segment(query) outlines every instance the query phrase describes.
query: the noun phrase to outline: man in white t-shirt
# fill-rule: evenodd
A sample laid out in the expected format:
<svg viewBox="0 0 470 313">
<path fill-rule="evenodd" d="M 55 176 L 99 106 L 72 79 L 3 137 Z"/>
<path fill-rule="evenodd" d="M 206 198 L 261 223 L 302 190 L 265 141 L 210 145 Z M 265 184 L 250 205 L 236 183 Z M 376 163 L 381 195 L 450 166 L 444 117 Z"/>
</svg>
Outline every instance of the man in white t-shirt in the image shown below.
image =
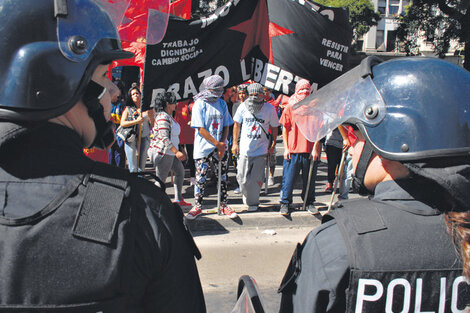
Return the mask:
<svg viewBox="0 0 470 313">
<path fill-rule="evenodd" d="M 274 149 L 278 132 L 279 120 L 274 107 L 268 103 L 264 101 L 264 90 L 262 85 L 258 83 L 254 83 L 247 87 L 249 96 L 239 107 L 234 117 L 235 126 L 234 124 L 232 153 L 235 155 L 239 154 L 239 159 L 237 165 L 237 180 L 240 186 L 244 204 L 248 206 L 248 211 L 254 211 L 258 210 L 260 190 L 265 178 L 265 170 L 267 157 L 272 154 Z M 237 142 L 240 134 L 240 143 Z"/>
<path fill-rule="evenodd" d="M 225 101 L 220 98 L 223 94 L 224 90 L 224 83 L 222 78 L 218 75 L 213 75 L 203 80 L 204 90 L 194 97 L 195 101 L 192 111 L 191 126 L 196 129 L 194 141 L 194 157 L 196 169 L 196 180 L 194 188 L 194 192 L 195 204 L 185 217 L 191 220 L 202 214 L 202 204 L 207 178 L 207 171 L 211 163 L 215 164 L 217 169 L 218 162 L 221 162 L 222 173 L 221 182 L 220 203 L 221 203 L 220 212 L 232 218 L 236 218 L 237 214 L 231 208 L 227 206 L 227 184 L 226 184 L 228 165 L 228 155 L 226 149 L 226 144 L 229 128 L 233 123 Z"/>
</svg>

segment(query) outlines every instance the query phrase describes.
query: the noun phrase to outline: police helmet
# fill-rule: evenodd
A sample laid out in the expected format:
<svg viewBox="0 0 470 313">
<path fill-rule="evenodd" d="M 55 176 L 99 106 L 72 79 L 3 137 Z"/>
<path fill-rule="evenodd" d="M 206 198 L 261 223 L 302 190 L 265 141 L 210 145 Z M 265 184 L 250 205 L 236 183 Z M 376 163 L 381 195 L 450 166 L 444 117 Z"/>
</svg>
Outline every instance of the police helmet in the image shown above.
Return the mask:
<svg viewBox="0 0 470 313">
<path fill-rule="evenodd" d="M 90 80 L 97 65 L 109 63 L 114 60 L 129 58 L 134 54 L 122 49 L 119 34 L 116 26 L 122 22 L 125 11 L 129 7 L 130 0 L 47 0 L 43 1 L 31 0 L 0 0 L 0 17 L 2 21 L 0 35 L 3 40 L 3 46 L 0 52 L 0 119 L 11 121 L 45 121 L 69 111 L 81 98 L 88 109 L 88 113 L 95 123 L 97 133 L 93 146 L 104 148 L 114 140 L 111 123 L 105 120 L 99 99 L 104 93 L 104 88 Z M 153 43 L 162 39 L 168 18 L 167 9 L 169 0 L 153 0 L 152 7 L 157 7 L 163 11 L 148 9 L 149 28 L 153 34 L 142 39 L 149 39 Z"/>
<path fill-rule="evenodd" d="M 413 161 L 432 158 L 441 158 L 470 154 L 470 73 L 459 66 L 437 58 L 412 57 L 395 59 L 385 62 L 376 57 L 367 57 L 361 64 L 312 94 L 304 100 L 294 106 L 293 110 L 294 118 L 303 134 L 311 141 L 316 141 L 322 138 L 330 131 L 344 123 L 355 125 L 361 132 L 375 153 L 388 159 L 399 161 Z"/>
<path fill-rule="evenodd" d="M 100 64 L 108 63 L 114 60 L 132 57 L 133 54 L 122 49 L 116 27 L 108 14 L 99 4 L 92 0 L 71 0 L 67 1 L 53 0 L 42 1 L 32 0 L 1 0 L 0 18 L 3 22 L 0 32 L 3 42 L 0 57 L 0 119 L 22 121 L 36 121 L 47 120 L 67 112 L 84 94 L 95 68 Z"/>
</svg>

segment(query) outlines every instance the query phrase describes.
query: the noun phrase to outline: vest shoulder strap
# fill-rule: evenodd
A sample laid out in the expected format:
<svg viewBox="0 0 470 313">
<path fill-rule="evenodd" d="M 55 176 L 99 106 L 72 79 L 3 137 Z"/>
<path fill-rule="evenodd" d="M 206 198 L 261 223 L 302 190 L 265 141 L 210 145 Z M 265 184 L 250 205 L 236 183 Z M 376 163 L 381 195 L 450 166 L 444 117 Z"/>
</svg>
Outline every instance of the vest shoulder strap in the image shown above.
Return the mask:
<svg viewBox="0 0 470 313">
<path fill-rule="evenodd" d="M 73 235 L 82 238 L 105 244 L 110 244 L 114 234 L 123 199 L 129 195 L 130 189 L 126 172 L 118 170 L 101 163 L 96 162 L 90 174 L 86 175 L 83 183 L 86 187 L 85 194 L 77 214 L 73 228 Z"/>
<path fill-rule="evenodd" d="M 443 215 L 422 215 L 410 212 L 391 201 L 382 201 L 362 199 L 356 199 L 351 201 L 345 201 L 343 207 L 335 209 L 331 214 L 335 219 L 346 244 L 351 268 L 358 269 L 379 270 L 385 268 L 393 270 L 427 268 L 459 268 L 457 258 L 450 237 L 447 235 Z"/>
<path fill-rule="evenodd" d="M 361 234 L 388 229 L 383 218 L 377 207 L 381 203 L 374 202 L 373 206 L 370 205 L 371 200 L 357 199 L 347 201 L 347 208 L 348 212 L 344 212 L 343 208 L 338 208 L 330 213 L 338 222 L 343 223 L 348 221 L 357 234 Z"/>
</svg>

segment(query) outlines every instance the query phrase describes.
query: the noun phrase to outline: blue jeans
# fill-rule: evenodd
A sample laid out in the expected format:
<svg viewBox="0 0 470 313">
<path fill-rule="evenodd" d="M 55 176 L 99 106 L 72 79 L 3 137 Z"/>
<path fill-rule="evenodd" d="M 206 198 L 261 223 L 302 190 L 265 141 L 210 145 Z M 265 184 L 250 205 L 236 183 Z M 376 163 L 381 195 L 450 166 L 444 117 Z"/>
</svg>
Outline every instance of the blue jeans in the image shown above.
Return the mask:
<svg viewBox="0 0 470 313">
<path fill-rule="evenodd" d="M 124 145 L 124 141 L 116 135 L 116 139 L 112 146 L 110 147 L 109 152 L 109 164 L 113 165 L 118 167 L 125 168 L 126 157 L 125 154 Z"/>
<path fill-rule="evenodd" d="M 304 200 L 306 188 L 308 182 L 308 178 L 310 163 L 312 161 L 309 153 L 294 153 L 290 155 L 290 160 L 283 159 L 283 169 L 282 184 L 280 196 L 280 203 L 288 204 L 292 203 L 294 185 L 298 178 L 301 169 L 302 171 L 302 187 L 301 198 Z M 306 205 L 314 204 L 315 200 L 315 184 L 319 161 L 314 161 L 314 165 L 307 198 Z"/>
<path fill-rule="evenodd" d="M 145 166 L 147 158 L 147 151 L 150 145 L 150 137 L 142 137 L 141 140 L 140 151 L 140 155 L 139 168 L 137 168 L 137 142 L 130 144 L 125 143 L 125 148 L 124 146 L 126 156 L 128 163 L 129 170 L 131 173 L 136 172 L 141 172 L 145 170 Z"/>
<path fill-rule="evenodd" d="M 351 184 L 351 177 L 353 168 L 352 167 L 352 157 L 347 152 L 344 162 L 345 162 L 343 175 L 339 185 L 339 192 L 338 199 L 340 200 L 344 200 L 349 198 L 349 191 Z"/>
</svg>

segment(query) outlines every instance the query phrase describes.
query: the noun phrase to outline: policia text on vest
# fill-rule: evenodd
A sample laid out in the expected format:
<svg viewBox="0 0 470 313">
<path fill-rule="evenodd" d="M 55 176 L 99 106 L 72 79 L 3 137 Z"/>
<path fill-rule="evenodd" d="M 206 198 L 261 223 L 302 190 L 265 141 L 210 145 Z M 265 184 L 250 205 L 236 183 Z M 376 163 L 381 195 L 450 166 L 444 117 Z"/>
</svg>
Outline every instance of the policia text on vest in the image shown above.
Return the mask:
<svg viewBox="0 0 470 313">
<path fill-rule="evenodd" d="M 361 278 L 352 280 L 358 283 L 351 287 L 352 294 L 352 301 L 348 301 L 349 312 L 417 312 L 424 313 L 467 312 L 470 308 L 470 304 L 466 303 L 467 296 L 470 291 L 469 285 L 465 278 L 461 276 L 461 271 L 455 270 L 444 270 L 434 271 L 395 272 L 369 272 L 351 271 L 351 277 L 358 276 Z"/>
</svg>

